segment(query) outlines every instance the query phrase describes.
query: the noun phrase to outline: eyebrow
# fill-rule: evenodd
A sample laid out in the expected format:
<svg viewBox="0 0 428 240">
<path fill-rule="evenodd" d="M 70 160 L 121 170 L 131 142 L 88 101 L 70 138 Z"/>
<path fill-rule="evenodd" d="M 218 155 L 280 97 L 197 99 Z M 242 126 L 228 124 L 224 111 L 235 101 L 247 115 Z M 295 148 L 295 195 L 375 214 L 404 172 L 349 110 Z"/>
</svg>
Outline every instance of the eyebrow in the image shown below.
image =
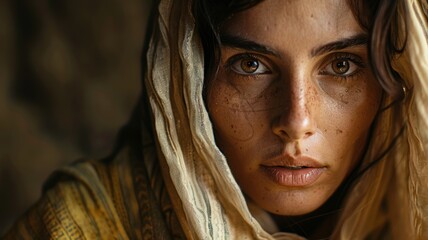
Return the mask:
<svg viewBox="0 0 428 240">
<path fill-rule="evenodd" d="M 245 38 L 228 34 L 223 34 L 220 36 L 221 44 L 227 46 L 234 48 L 238 48 L 261 53 L 274 56 L 281 58 L 281 55 L 276 51 L 266 46 Z M 337 51 L 348 48 L 358 46 L 363 46 L 368 44 L 368 35 L 364 33 L 346 38 L 341 39 L 337 41 L 331 42 L 321 46 L 312 49 L 310 54 L 312 57 L 321 55 L 330 52 Z"/>
<path fill-rule="evenodd" d="M 360 34 L 346 38 L 341 39 L 315 48 L 311 50 L 311 55 L 312 57 L 321 55 L 330 52 L 337 51 L 348 48 L 358 46 L 364 46 L 368 44 L 368 35 L 363 33 L 364 34 Z"/>
<path fill-rule="evenodd" d="M 280 58 L 280 54 L 274 50 L 270 48 L 269 47 L 239 36 L 235 36 L 227 34 L 222 34 L 220 37 L 221 43 L 222 45 L 234 48 L 244 49 L 246 50 L 253 51 L 269 55 L 275 56 Z"/>
</svg>

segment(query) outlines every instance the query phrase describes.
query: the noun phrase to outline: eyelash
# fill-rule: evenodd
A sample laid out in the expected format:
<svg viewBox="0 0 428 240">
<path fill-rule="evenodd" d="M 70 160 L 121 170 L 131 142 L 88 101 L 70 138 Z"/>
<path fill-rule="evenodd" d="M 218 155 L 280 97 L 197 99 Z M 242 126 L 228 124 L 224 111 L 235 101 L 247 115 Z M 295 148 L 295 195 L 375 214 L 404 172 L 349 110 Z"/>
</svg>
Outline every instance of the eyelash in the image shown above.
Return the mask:
<svg viewBox="0 0 428 240">
<path fill-rule="evenodd" d="M 358 76 L 362 69 L 366 68 L 366 65 L 360 57 L 350 53 L 346 53 L 340 52 L 338 53 L 334 53 L 330 55 L 325 62 L 320 72 L 320 75 L 332 76 L 339 81 L 347 81 L 353 78 Z M 228 59 L 224 65 L 227 70 L 232 72 L 236 74 L 241 77 L 255 77 L 259 75 L 273 73 L 270 69 L 259 56 L 249 53 L 242 53 L 233 56 Z M 246 59 L 250 60 L 254 60 L 258 62 L 268 70 L 262 73 L 247 73 L 239 72 L 233 69 L 234 65 L 239 63 L 241 61 Z M 355 64 L 357 69 L 351 73 L 343 75 L 339 74 L 330 73 L 325 69 L 333 64 L 336 60 L 342 60 L 350 62 L 351 64 Z"/>
<path fill-rule="evenodd" d="M 255 76 L 259 75 L 272 73 L 272 72 L 268 66 L 264 62 L 260 57 L 250 53 L 242 53 L 233 56 L 229 58 L 226 62 L 224 66 L 227 70 L 231 71 L 241 76 Z M 243 60 L 254 60 L 256 61 L 268 71 L 261 73 L 241 73 L 233 69 L 234 65 L 239 63 Z"/>
<path fill-rule="evenodd" d="M 328 59 L 320 72 L 321 75 L 329 75 L 340 81 L 346 81 L 358 76 L 362 69 L 366 68 L 366 65 L 360 57 L 350 53 L 332 53 L 334 54 L 330 57 Z M 351 73 L 345 75 L 328 73 L 325 69 L 336 61 L 337 60 L 344 60 L 356 65 L 357 69 Z"/>
</svg>

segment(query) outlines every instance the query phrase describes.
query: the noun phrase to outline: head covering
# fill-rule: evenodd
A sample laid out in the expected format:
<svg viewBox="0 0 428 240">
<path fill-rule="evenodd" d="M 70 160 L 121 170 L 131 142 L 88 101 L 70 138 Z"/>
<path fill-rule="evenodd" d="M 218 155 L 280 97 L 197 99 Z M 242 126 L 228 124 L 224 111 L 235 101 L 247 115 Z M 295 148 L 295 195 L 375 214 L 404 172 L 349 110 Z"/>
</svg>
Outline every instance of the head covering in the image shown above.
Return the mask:
<svg viewBox="0 0 428 240">
<path fill-rule="evenodd" d="M 157 144 L 157 157 L 163 167 L 163 174 L 181 225 L 188 239 L 302 239 L 294 234 L 282 233 L 269 234 L 252 215 L 244 197 L 229 168 L 225 157 L 216 146 L 211 122 L 203 100 L 204 72 L 203 51 L 191 12 L 192 0 L 161 0 L 147 55 L 147 70 L 145 78 L 145 89 L 151 109 L 154 138 Z M 427 144 L 428 114 L 426 105 L 428 89 L 428 63 L 426 2 L 422 0 L 406 0 L 399 12 L 408 24 L 406 50 L 396 61 L 396 71 L 405 79 L 407 88 L 412 89 L 411 100 L 407 99 L 409 108 L 400 107 L 401 116 L 407 116 L 405 123 L 405 133 L 401 135 L 394 151 L 387 155 L 392 161 L 383 161 L 363 176 L 348 198 L 343 216 L 335 236 L 342 239 L 347 239 L 357 236 L 366 236 L 376 227 L 385 223 L 385 219 L 392 218 L 380 208 L 391 195 L 400 199 L 394 207 L 406 206 L 404 222 L 410 220 L 409 229 L 415 228 L 411 236 L 421 236 L 427 231 L 428 201 L 426 201 L 427 185 L 424 181 L 428 171 L 426 158 Z M 378 119 L 376 132 L 379 138 L 373 141 L 365 162 L 372 160 L 399 133 L 402 126 L 394 123 L 394 114 L 389 113 Z M 389 178 L 391 183 L 384 181 Z"/>
</svg>

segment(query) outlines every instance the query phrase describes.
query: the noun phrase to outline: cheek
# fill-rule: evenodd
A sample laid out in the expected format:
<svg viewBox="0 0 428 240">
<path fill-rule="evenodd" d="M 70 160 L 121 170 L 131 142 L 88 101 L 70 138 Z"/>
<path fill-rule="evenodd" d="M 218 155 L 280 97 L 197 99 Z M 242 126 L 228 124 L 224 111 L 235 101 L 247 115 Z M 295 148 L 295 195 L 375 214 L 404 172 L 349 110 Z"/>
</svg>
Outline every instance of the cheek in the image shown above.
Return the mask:
<svg viewBox="0 0 428 240">
<path fill-rule="evenodd" d="M 336 150 L 342 157 L 339 159 L 352 159 L 348 161 L 353 163 L 360 159 L 366 144 L 372 123 L 379 109 L 382 96 L 382 91 L 379 85 L 374 78 L 369 78 L 357 86 L 345 88 L 335 93 L 338 98 L 332 98 L 335 104 L 325 104 L 331 106 L 327 112 L 330 114 L 324 114 L 324 122 L 328 127 L 324 128 L 326 137 L 336 149 Z"/>
<path fill-rule="evenodd" d="M 234 86 L 226 80 L 224 80 L 219 77 L 213 81 L 208 90 L 207 101 L 208 110 L 214 127 L 217 143 L 224 146 L 226 143 L 233 144 L 248 144 L 259 137 L 264 128 L 268 127 L 269 123 L 267 122 L 266 109 L 267 107 L 272 105 L 272 101 L 266 101 L 266 94 L 258 94 L 262 91 L 251 95 L 246 91 L 241 90 L 238 86 Z"/>
<path fill-rule="evenodd" d="M 217 142 L 236 143 L 240 143 L 248 141 L 254 137 L 255 125 L 253 124 L 258 122 L 254 118 L 253 114 L 247 112 L 243 112 L 238 109 L 228 107 L 228 106 L 218 104 L 214 107 L 212 106 L 210 113 L 212 121 L 214 126 Z"/>
<path fill-rule="evenodd" d="M 251 137 L 251 133 L 252 125 L 248 118 L 248 113 L 242 109 L 242 102 L 237 99 L 238 92 L 232 89 L 216 79 L 209 89 L 207 101 L 208 109 L 215 132 L 217 143 L 220 146 L 226 146 L 232 143 L 242 141 Z"/>
</svg>

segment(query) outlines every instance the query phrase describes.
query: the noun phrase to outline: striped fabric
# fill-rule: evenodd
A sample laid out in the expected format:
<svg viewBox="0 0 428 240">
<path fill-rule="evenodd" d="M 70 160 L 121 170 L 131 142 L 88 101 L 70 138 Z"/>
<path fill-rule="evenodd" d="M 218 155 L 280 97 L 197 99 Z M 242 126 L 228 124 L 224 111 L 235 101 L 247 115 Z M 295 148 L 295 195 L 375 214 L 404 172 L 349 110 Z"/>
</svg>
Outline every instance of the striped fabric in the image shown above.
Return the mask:
<svg viewBox="0 0 428 240">
<path fill-rule="evenodd" d="M 171 204 L 170 199 L 162 179 L 158 162 L 143 161 L 131 148 L 126 147 L 113 159 L 100 162 L 92 161 L 81 161 L 55 172 L 45 185 L 43 197 L 18 221 L 6 235 L 4 239 L 181 239 L 185 238 Z M 146 155 L 143 159 L 155 159 Z"/>
</svg>

